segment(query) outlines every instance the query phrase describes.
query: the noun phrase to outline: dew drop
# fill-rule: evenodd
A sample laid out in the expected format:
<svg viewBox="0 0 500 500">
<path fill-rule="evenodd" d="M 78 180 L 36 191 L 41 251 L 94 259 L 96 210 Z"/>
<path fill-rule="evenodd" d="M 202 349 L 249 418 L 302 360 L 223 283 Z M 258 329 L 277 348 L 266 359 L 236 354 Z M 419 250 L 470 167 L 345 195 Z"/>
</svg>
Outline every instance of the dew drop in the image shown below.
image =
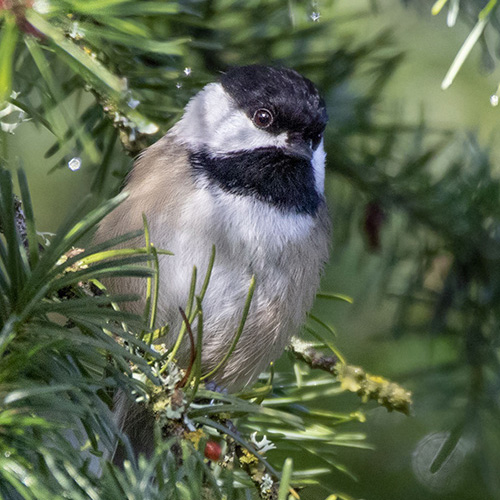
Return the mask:
<svg viewBox="0 0 500 500">
<path fill-rule="evenodd" d="M 6 451 L 4 454 L 5 457 L 8 458 L 11 456 L 11 452 L 10 451 Z"/>
<path fill-rule="evenodd" d="M 184 70 L 185 77 L 186 76 L 190 76 L 190 75 L 192 71 L 193 70 L 189 67 L 186 67 Z"/>
<path fill-rule="evenodd" d="M 495 107 L 498 106 L 499 102 L 499 96 L 496 94 L 492 94 L 490 98 L 490 102 L 491 106 Z"/>
<path fill-rule="evenodd" d="M 32 5 L 33 10 L 40 14 L 46 14 L 50 12 L 51 8 L 50 4 L 48 0 L 35 0 Z"/>
<path fill-rule="evenodd" d="M 459 438 L 454 447 L 437 470 L 433 470 L 434 462 L 440 453 L 443 446 L 446 445 L 450 437 L 450 432 L 435 432 L 427 435 L 418 443 L 412 455 L 412 460 L 411 460 L 413 472 L 417 480 L 427 489 L 436 493 L 443 494 L 456 488 L 459 484 L 463 475 L 463 470 L 468 454 L 472 451 L 474 446 L 473 442 L 463 436 Z"/>
<path fill-rule="evenodd" d="M 80 169 L 81 167 L 82 161 L 80 157 L 74 157 L 68 162 L 68 166 L 71 171 L 76 171 Z"/>
<path fill-rule="evenodd" d="M 176 88 L 178 89 L 182 88 L 182 84 L 181 82 L 177 82 L 176 84 Z"/>
<path fill-rule="evenodd" d="M 320 13 L 315 11 L 314 13 L 313 11 L 310 17 L 313 22 L 318 22 L 321 16 L 321 14 Z"/>
</svg>

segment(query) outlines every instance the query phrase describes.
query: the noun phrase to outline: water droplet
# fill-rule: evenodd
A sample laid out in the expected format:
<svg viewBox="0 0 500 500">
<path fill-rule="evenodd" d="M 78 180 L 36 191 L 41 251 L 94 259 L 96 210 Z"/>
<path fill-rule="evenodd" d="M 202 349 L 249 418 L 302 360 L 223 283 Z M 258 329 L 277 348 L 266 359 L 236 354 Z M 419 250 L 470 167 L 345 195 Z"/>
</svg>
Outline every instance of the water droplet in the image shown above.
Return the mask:
<svg viewBox="0 0 500 500">
<path fill-rule="evenodd" d="M 182 88 L 182 84 L 181 82 L 177 82 L 176 84 L 176 88 L 178 89 Z"/>
<path fill-rule="evenodd" d="M 492 94 L 490 98 L 490 102 L 491 106 L 495 107 L 498 106 L 499 102 L 499 96 L 496 94 Z"/>
<path fill-rule="evenodd" d="M 4 454 L 5 457 L 8 458 L 11 456 L 11 452 L 10 451 L 6 451 Z"/>
<path fill-rule="evenodd" d="M 315 11 L 314 13 L 313 11 L 310 17 L 313 22 L 318 22 L 321 16 L 321 14 L 320 13 Z"/>
<path fill-rule="evenodd" d="M 190 75 L 192 71 L 193 70 L 189 67 L 186 67 L 184 70 L 185 77 L 186 76 L 190 76 Z"/>
<path fill-rule="evenodd" d="M 74 157 L 68 162 L 68 166 L 71 171 L 76 171 L 80 169 L 81 167 L 82 161 L 80 157 Z"/>
<path fill-rule="evenodd" d="M 457 487 L 461 480 L 463 468 L 468 454 L 473 450 L 473 442 L 462 436 L 458 440 L 441 465 L 435 472 L 432 468 L 435 460 L 444 445 L 448 443 L 450 436 L 450 432 L 436 432 L 426 435 L 417 445 L 412 456 L 412 466 L 414 474 L 418 481 L 429 490 L 438 493 L 442 493 L 452 490 Z"/>
<path fill-rule="evenodd" d="M 50 2 L 47 0 L 35 0 L 32 5 L 33 10 L 40 14 L 45 14 L 49 13 L 51 9 Z"/>
</svg>

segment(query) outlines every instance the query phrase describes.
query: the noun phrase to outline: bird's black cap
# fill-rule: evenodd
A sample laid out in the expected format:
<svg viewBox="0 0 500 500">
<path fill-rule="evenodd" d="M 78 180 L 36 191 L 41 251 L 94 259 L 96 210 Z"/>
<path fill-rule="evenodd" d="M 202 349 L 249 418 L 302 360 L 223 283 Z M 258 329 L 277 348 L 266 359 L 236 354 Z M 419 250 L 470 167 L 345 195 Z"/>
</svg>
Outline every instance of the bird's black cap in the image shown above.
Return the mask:
<svg viewBox="0 0 500 500">
<path fill-rule="evenodd" d="M 303 135 L 313 137 L 323 132 L 328 119 L 325 104 L 314 84 L 294 70 L 287 68 L 282 68 L 259 65 L 244 66 L 232 68 L 222 76 L 221 83 L 226 92 L 234 99 L 237 104 L 250 118 L 259 108 L 266 108 L 274 114 L 274 121 L 268 131 L 278 133 L 285 131 L 297 132 Z"/>
</svg>

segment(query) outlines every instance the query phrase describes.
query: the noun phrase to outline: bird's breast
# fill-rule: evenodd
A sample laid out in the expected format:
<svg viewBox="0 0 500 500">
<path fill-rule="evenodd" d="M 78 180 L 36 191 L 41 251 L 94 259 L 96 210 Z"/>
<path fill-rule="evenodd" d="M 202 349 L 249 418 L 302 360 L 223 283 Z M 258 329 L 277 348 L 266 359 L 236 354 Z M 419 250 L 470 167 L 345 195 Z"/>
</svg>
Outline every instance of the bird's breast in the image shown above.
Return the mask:
<svg viewBox="0 0 500 500">
<path fill-rule="evenodd" d="M 250 379 L 280 354 L 290 336 L 296 332 L 311 304 L 318 285 L 320 269 L 326 257 L 324 250 L 319 251 L 314 242 L 317 220 L 311 215 L 286 213 L 258 200 L 208 188 L 197 188 L 186 199 L 176 224 L 177 230 L 169 235 L 167 241 L 162 241 L 162 230 L 152 235 L 156 244 L 173 251 L 175 256 L 162 256 L 160 270 L 162 287 L 159 306 L 160 317 L 170 323 L 175 331 L 180 325 L 179 306 L 185 307 L 188 296 L 193 265 L 197 268 L 197 293 L 199 293 L 207 270 L 213 245 L 216 249 L 215 263 L 203 303 L 204 321 L 204 357 L 206 366 L 223 356 L 230 345 L 242 315 L 252 276 L 256 277 L 257 283 L 246 327 L 240 342 L 242 349 L 234 352 L 234 359 L 223 374 L 228 380 L 238 378 L 232 371 L 241 366 L 243 375 Z"/>
</svg>

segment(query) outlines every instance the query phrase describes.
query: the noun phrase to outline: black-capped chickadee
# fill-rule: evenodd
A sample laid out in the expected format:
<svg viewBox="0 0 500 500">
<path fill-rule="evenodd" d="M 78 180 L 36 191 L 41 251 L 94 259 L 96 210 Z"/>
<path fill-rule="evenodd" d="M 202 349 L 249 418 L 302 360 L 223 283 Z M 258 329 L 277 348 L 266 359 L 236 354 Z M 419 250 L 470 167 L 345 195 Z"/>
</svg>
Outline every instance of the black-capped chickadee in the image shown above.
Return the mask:
<svg viewBox="0 0 500 500">
<path fill-rule="evenodd" d="M 325 153 L 323 147 L 323 134 L 327 121 L 325 105 L 313 83 L 293 70 L 255 65 L 235 68 L 222 75 L 220 82 L 208 84 L 190 100 L 180 121 L 161 139 L 141 154 L 129 176 L 126 188 L 130 196 L 100 224 L 96 240 L 102 241 L 143 227 L 143 213 L 148 221 L 151 241 L 158 247 L 173 251 L 173 256 L 160 256 L 159 267 L 160 285 L 158 305 L 158 324 L 168 323 L 174 340 L 182 321 L 178 306 L 184 307 L 188 299 L 193 265 L 201 271 L 207 269 L 214 244 L 216 256 L 210 283 L 203 301 L 204 324 L 203 328 L 202 371 L 206 374 L 217 365 L 229 350 L 240 322 L 252 275 L 256 277 L 256 287 L 243 333 L 229 360 L 213 377 L 213 382 L 231 392 L 249 385 L 274 360 L 279 357 L 292 336 L 297 333 L 315 296 L 322 268 L 328 256 L 330 226 L 324 195 Z M 112 292 L 145 294 L 145 279 L 121 278 L 107 284 Z M 186 338 L 178 354 L 179 365 L 187 366 L 191 346 Z M 138 302 L 129 306 L 140 313 L 144 305 Z"/>
</svg>

